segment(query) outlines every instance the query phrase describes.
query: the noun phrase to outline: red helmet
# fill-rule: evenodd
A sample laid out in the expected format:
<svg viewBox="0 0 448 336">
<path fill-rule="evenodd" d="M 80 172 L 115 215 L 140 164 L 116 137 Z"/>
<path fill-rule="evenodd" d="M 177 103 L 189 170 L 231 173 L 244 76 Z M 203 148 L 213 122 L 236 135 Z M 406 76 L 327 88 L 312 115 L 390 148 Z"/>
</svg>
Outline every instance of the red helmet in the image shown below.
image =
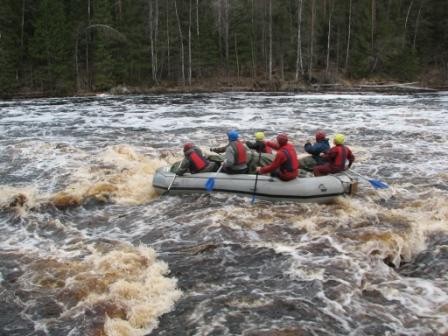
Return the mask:
<svg viewBox="0 0 448 336">
<path fill-rule="evenodd" d="M 282 146 L 286 145 L 288 141 L 288 137 L 287 134 L 283 133 L 281 133 L 277 135 L 277 138 L 276 138 L 279 145 Z"/>
<path fill-rule="evenodd" d="M 321 131 L 317 131 L 315 135 L 316 141 L 321 141 L 325 139 L 326 138 L 326 134 L 325 132 L 320 130 Z"/>
<path fill-rule="evenodd" d="M 194 144 L 192 143 L 185 143 L 183 149 L 184 152 L 186 152 L 192 148 L 193 148 Z"/>
</svg>

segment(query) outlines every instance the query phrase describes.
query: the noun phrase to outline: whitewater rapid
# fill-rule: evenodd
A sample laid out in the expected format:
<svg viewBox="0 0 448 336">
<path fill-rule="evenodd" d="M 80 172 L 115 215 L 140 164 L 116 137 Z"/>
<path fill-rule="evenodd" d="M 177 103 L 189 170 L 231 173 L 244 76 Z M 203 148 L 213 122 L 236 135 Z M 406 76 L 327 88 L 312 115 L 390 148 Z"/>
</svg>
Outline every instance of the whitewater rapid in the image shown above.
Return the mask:
<svg viewBox="0 0 448 336">
<path fill-rule="evenodd" d="M 448 332 L 448 172 L 448 94 L 390 95 L 366 94 L 269 94 L 237 93 L 82 97 L 0 101 L 0 334 L 13 335 L 289 335 L 440 335 Z M 225 131 L 237 127 L 244 139 L 252 139 L 254 131 L 263 130 L 269 138 L 281 130 L 288 133 L 303 156 L 302 144 L 319 128 L 331 135 L 343 132 L 356 157 L 354 169 L 364 175 L 387 182 L 392 187 L 382 191 L 373 190 L 368 183 L 362 183 L 358 195 L 339 199 L 329 205 L 259 202 L 253 205 L 244 197 L 219 194 L 158 197 L 154 192 L 151 182 L 156 169 L 180 159 L 182 143 L 193 141 L 204 150 L 225 142 Z"/>
</svg>

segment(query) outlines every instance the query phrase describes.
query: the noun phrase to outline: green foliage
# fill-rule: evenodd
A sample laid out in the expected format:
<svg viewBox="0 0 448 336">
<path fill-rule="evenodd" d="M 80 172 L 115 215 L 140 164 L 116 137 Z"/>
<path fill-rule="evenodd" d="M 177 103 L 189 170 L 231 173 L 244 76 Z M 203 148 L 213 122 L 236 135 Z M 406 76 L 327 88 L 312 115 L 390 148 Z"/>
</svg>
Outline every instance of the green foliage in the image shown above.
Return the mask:
<svg viewBox="0 0 448 336">
<path fill-rule="evenodd" d="M 0 97 L 11 93 L 17 85 L 16 76 L 18 69 L 18 61 L 20 52 L 20 48 L 18 41 L 20 40 L 18 32 L 14 27 L 17 27 L 17 23 L 14 19 L 18 17 L 14 16 L 8 0 L 4 2 L 4 3 L 0 8 Z"/>
<path fill-rule="evenodd" d="M 117 85 L 152 85 L 157 82 L 174 81 L 181 78 L 181 42 L 184 48 L 184 62 L 186 76 L 191 66 L 193 80 L 225 76 L 268 78 L 270 35 L 268 22 L 272 19 L 272 63 L 274 78 L 294 79 L 297 62 L 297 49 L 298 6 L 302 3 L 301 45 L 303 68 L 308 69 L 312 59 L 312 72 L 319 78 L 318 73 L 326 71 L 328 53 L 330 75 L 339 72 L 358 78 L 386 78 L 398 80 L 415 80 L 427 68 L 440 69 L 440 78 L 447 80 L 444 70 L 448 65 L 448 0 L 403 0 L 397 1 L 363 0 L 150 0 L 141 1 L 119 0 L 37 0 L 33 1 L 3 0 L 0 9 L 0 94 L 4 95 L 17 89 L 24 88 L 52 93 L 70 93 L 76 88 L 84 90 L 107 90 Z M 315 3 L 315 23 L 311 24 L 312 3 Z M 176 2 L 182 33 L 180 35 L 175 9 Z M 332 13 L 329 46 L 328 39 L 330 13 Z M 273 4 L 271 19 L 269 15 L 269 3 Z M 191 42 L 191 64 L 189 58 L 189 42 Z M 351 11 L 350 32 L 348 24 Z M 191 28 L 191 41 L 188 32 Z"/>
<path fill-rule="evenodd" d="M 70 46 L 71 40 L 62 3 L 58 0 L 41 0 L 38 10 L 34 33 L 31 40 L 31 47 L 30 52 L 35 64 L 35 74 L 36 84 L 44 89 L 59 92 L 66 92 L 73 84 L 69 60 L 70 56 Z"/>
</svg>

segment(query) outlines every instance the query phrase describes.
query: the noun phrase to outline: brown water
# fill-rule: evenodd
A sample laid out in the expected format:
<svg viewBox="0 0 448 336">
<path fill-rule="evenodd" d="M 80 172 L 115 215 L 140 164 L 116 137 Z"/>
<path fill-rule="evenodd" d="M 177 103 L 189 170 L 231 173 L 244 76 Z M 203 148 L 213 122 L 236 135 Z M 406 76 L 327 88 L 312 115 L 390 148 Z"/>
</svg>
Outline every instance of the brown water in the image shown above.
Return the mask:
<svg viewBox="0 0 448 336">
<path fill-rule="evenodd" d="M 0 102 L 0 335 L 229 335 L 439 335 L 448 332 L 448 174 L 446 168 L 448 160 L 448 94 L 390 96 L 378 95 L 293 95 L 229 93 L 225 94 L 74 98 Z M 252 206 L 249 199 L 226 194 L 192 195 L 158 198 L 150 184 L 155 169 L 179 159 L 181 145 L 190 139 L 205 149 L 225 140 L 225 131 L 238 126 L 243 137 L 249 138 L 260 128 L 272 137 L 279 131 L 287 131 L 303 155 L 301 145 L 320 127 L 330 133 L 343 132 L 356 157 L 355 169 L 366 176 L 387 182 L 391 187 L 378 192 L 363 182 L 356 197 L 339 199 L 330 205 L 259 202 Z"/>
</svg>

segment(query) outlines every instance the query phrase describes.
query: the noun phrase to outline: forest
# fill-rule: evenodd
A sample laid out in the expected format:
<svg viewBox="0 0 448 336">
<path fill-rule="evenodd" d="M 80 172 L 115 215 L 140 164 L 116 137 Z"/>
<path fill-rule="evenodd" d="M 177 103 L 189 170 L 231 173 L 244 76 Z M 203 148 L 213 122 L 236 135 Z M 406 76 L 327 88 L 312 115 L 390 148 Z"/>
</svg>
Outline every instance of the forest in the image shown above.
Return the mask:
<svg viewBox="0 0 448 336">
<path fill-rule="evenodd" d="M 359 80 L 374 81 L 417 81 L 433 87 L 445 87 L 448 79 L 448 0 L 2 0 L 0 7 L 0 98 L 22 94 L 61 95 L 107 91 L 117 86 L 152 88 L 182 87 L 186 89 L 201 86 L 210 87 L 246 83 L 253 87 L 262 87 L 265 83 L 270 88 L 277 88 L 271 83 L 346 83 Z"/>
</svg>

